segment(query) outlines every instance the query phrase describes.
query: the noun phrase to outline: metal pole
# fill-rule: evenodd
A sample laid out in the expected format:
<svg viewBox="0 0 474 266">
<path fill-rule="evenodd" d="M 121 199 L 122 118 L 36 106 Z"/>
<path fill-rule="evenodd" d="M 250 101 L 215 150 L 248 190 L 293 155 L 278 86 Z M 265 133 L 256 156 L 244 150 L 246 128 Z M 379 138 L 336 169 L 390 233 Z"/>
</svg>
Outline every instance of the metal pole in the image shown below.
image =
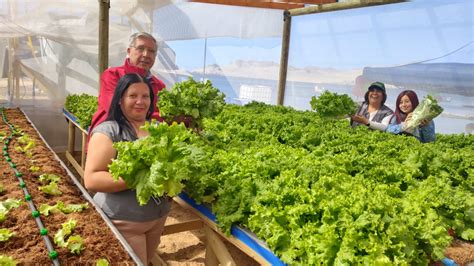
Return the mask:
<svg viewBox="0 0 474 266">
<path fill-rule="evenodd" d="M 290 38 L 291 28 L 291 16 L 288 11 L 284 11 L 284 21 L 283 30 L 282 43 L 280 63 L 279 81 L 278 86 L 278 94 L 277 105 L 284 105 L 284 99 L 286 83 L 288 63 L 289 51 Z"/>
<path fill-rule="evenodd" d="M 99 40 L 98 55 L 99 81 L 100 79 L 100 75 L 107 69 L 108 65 L 108 51 L 109 29 L 109 16 L 110 0 L 99 0 Z"/>
</svg>

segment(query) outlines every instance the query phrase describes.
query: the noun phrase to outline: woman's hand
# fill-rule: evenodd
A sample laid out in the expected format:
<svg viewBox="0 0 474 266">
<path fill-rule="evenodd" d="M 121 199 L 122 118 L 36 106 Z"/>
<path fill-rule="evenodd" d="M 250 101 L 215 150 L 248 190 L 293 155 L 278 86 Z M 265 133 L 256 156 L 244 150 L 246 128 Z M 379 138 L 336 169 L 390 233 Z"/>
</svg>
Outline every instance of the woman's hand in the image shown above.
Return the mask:
<svg viewBox="0 0 474 266">
<path fill-rule="evenodd" d="M 365 125 L 368 125 L 369 121 L 368 119 L 363 116 L 359 115 L 355 115 L 351 117 L 352 119 L 352 120 Z"/>
<path fill-rule="evenodd" d="M 189 127 L 192 121 L 192 117 L 190 116 L 185 116 L 184 114 L 180 114 L 179 116 L 174 117 L 174 119 L 173 120 L 179 124 L 180 123 L 185 123 L 183 124 L 187 127 Z"/>
<path fill-rule="evenodd" d="M 424 127 L 432 121 L 429 119 L 422 119 L 420 123 L 420 127 Z"/>
<path fill-rule="evenodd" d="M 405 119 L 405 121 L 401 123 L 402 125 L 402 131 L 410 134 L 413 134 L 414 130 L 414 128 L 407 128 L 408 123 L 412 120 L 413 113 L 409 113 Z"/>
<path fill-rule="evenodd" d="M 419 127 L 423 127 L 427 125 L 427 124 L 431 122 L 431 120 L 429 119 L 422 119 L 420 122 L 420 123 Z M 412 119 L 413 113 L 409 113 L 406 118 L 405 120 L 405 124 L 406 123 Z"/>
</svg>

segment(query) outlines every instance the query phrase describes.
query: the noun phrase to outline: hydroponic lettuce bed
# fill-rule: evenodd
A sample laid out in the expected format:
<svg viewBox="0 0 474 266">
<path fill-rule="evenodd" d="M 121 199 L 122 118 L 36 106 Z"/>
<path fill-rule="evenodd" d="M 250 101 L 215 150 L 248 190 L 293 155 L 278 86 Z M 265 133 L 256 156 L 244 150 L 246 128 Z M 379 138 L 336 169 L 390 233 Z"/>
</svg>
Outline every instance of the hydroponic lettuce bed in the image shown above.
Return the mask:
<svg viewBox="0 0 474 266">
<path fill-rule="evenodd" d="M 57 258 L 60 264 L 86 264 L 95 265 L 99 259 L 105 259 L 112 264 L 130 265 L 134 264 L 131 255 L 118 239 L 118 236 L 104 220 L 92 204 L 88 201 L 75 184 L 52 152 L 44 143 L 34 128 L 19 109 L 3 109 L 6 119 L 16 130 L 20 130 L 23 135 L 27 134 L 34 143 L 34 147 L 25 149 L 27 143 L 21 144 L 18 139 L 21 135 L 13 136 L 10 141 L 6 141 L 11 134 L 11 129 L 5 121 L 0 118 L 0 137 L 3 155 L 0 161 L 0 183 L 3 187 L 3 192 L 0 193 L 0 202 L 5 202 L 9 199 L 21 199 L 20 206 L 9 210 L 4 221 L 0 223 L 0 229 L 8 229 L 15 235 L 4 241 L 0 238 L 0 255 L 12 257 L 17 263 L 44 265 L 51 264 L 50 253 L 48 249 L 27 203 L 28 199 L 25 195 L 17 177 L 19 172 L 37 210 L 43 204 L 54 205 L 61 201 L 66 205 L 87 203 L 88 207 L 80 212 L 74 212 L 66 214 L 61 212 L 51 213 L 46 217 L 43 213 L 39 216 L 46 229 L 54 249 L 57 253 Z M 53 242 L 54 236 L 61 228 L 63 223 L 72 219 L 76 220 L 76 226 L 73 230 L 72 235 L 79 235 L 83 240 L 83 247 L 79 254 L 73 254 L 68 248 L 60 247 Z M 43 174 L 51 174 L 61 177 L 57 182 L 61 195 L 49 195 L 38 189 L 45 185 L 45 181 L 40 181 L 39 176 Z M 16 167 L 17 171 L 12 168 Z"/>
</svg>

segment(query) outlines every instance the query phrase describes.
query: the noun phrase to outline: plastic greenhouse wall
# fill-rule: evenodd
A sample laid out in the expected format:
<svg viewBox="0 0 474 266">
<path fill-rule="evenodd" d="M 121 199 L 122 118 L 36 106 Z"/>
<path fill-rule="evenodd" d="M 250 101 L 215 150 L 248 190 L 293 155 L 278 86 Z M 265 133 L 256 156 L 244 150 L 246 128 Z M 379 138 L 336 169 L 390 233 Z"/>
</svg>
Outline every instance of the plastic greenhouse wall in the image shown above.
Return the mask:
<svg viewBox="0 0 474 266">
<path fill-rule="evenodd" d="M 436 97 L 445 111 L 435 119 L 437 133 L 474 133 L 474 0 L 416 0 L 410 2 L 342 11 L 298 16 L 292 18 L 288 76 L 286 86 L 285 105 L 291 105 L 298 109 L 311 109 L 308 100 L 311 96 L 317 96 L 325 90 L 348 94 L 361 103 L 369 83 L 379 81 L 386 83 L 388 98 L 386 104 L 394 110 L 397 96 L 403 90 L 409 89 L 415 91 L 420 99 L 429 94 Z"/>
<path fill-rule="evenodd" d="M 0 0 L 0 68 L 2 75 L 0 82 L 0 106 L 21 107 L 55 151 L 64 151 L 67 145 L 67 125 L 61 111 L 67 94 L 85 93 L 98 96 L 98 46 L 99 4 L 97 0 L 83 0 L 79 1 L 61 0 Z M 281 26 L 282 11 L 276 10 L 226 6 L 166 0 L 143 0 L 139 1 L 119 0 L 111 0 L 109 14 L 109 66 L 120 66 L 125 59 L 129 36 L 134 32 L 143 31 L 151 32 L 159 41 L 159 51 L 152 72 L 158 76 L 170 87 L 175 83 L 195 74 L 203 74 L 203 50 L 190 54 L 184 53 L 180 54 L 167 43 L 180 40 L 197 40 L 201 43 L 208 38 L 224 37 L 235 39 L 248 39 L 281 35 Z M 198 60 L 200 69 L 187 69 L 178 65 L 178 59 L 189 61 Z M 194 47 L 187 47 L 185 51 L 194 51 Z"/>
<path fill-rule="evenodd" d="M 471 133 L 474 121 L 474 93 L 473 88 L 474 42 L 474 2 L 470 0 L 418 0 L 406 3 L 293 17 L 285 104 L 300 109 L 309 109 L 309 99 L 325 90 L 350 94 L 355 100 L 360 100 L 366 86 L 372 79 L 387 83 L 389 97 L 387 103 L 393 109 L 396 95 L 403 89 L 414 89 L 421 98 L 428 93 L 437 96 L 446 113 L 436 119 L 437 133 Z M 191 76 L 198 80 L 208 79 L 226 94 L 226 102 L 244 104 L 253 100 L 276 104 L 283 21 L 283 10 L 228 6 L 167 0 L 144 0 L 140 1 L 110 0 L 109 45 L 109 66 L 122 65 L 130 34 L 137 31 L 149 31 L 160 41 L 158 56 L 152 71 L 166 82 L 168 87 Z M 67 124 L 61 112 L 66 95 L 73 93 L 98 94 L 98 18 L 99 4 L 97 0 L 70 1 L 66 0 L 0 0 L 0 105 L 22 108 L 56 152 L 66 150 Z"/>
</svg>

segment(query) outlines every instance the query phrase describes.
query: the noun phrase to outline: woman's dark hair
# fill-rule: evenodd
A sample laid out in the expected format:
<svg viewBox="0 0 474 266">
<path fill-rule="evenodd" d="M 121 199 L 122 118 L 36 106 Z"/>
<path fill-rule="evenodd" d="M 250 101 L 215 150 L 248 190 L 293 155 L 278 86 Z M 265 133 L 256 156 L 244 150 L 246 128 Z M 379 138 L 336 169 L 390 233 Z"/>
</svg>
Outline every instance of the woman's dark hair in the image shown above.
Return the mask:
<svg viewBox="0 0 474 266">
<path fill-rule="evenodd" d="M 120 78 L 116 86 L 115 90 L 109 109 L 108 115 L 106 121 L 115 121 L 119 124 L 120 128 L 129 126 L 127 120 L 124 115 L 120 106 L 120 102 L 123 96 L 127 90 L 132 84 L 139 83 L 146 83 L 149 89 L 150 99 L 150 104 L 149 109 L 146 115 L 146 119 L 150 119 L 154 109 L 153 103 L 154 101 L 154 96 L 152 88 L 149 82 L 138 74 L 134 73 L 129 73 Z"/>
<path fill-rule="evenodd" d="M 395 114 L 397 123 L 399 123 L 404 122 L 408 114 L 405 113 L 401 111 L 399 106 L 400 104 L 401 98 L 406 95 L 409 99 L 412 105 L 413 110 L 414 109 L 418 106 L 419 102 L 417 95 L 414 91 L 410 90 L 403 90 L 398 96 L 396 102 Z"/>
</svg>

